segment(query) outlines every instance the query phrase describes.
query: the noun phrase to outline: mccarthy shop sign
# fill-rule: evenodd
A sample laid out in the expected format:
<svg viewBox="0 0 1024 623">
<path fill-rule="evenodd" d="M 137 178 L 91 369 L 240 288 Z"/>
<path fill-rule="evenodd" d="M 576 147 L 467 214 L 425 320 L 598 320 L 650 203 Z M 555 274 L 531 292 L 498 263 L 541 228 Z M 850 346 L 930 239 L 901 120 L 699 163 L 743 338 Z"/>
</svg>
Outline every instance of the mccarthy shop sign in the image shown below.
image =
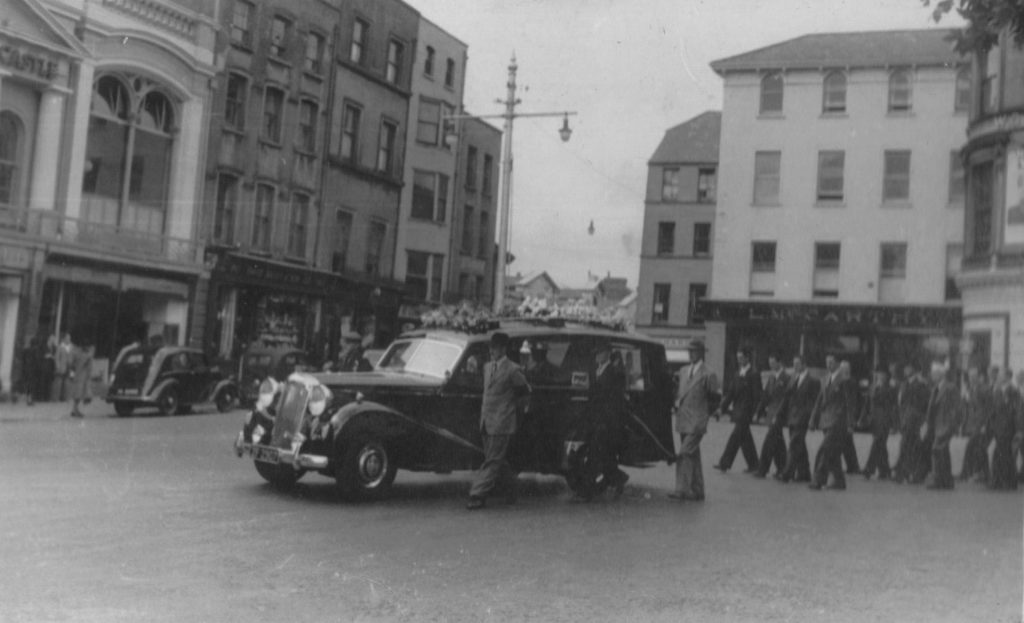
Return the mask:
<svg viewBox="0 0 1024 623">
<path fill-rule="evenodd" d="M 958 326 L 961 319 L 961 309 L 953 307 L 876 306 L 860 305 L 776 304 L 742 302 L 701 301 L 697 306 L 707 321 L 772 321 L 792 323 L 811 323 L 915 328 L 928 327 Z"/>
<path fill-rule="evenodd" d="M 18 47 L 11 44 L 0 44 L 0 67 L 5 67 L 18 72 L 49 81 L 57 76 L 58 65 L 57 61 Z"/>
</svg>

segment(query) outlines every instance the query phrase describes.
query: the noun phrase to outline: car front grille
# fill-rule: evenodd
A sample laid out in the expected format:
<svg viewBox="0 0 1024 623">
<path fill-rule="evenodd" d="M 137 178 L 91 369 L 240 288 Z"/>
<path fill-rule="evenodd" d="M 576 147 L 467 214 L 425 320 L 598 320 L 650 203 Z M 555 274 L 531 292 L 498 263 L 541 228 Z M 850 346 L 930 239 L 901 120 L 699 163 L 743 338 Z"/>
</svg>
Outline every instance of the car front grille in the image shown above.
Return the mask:
<svg viewBox="0 0 1024 623">
<path fill-rule="evenodd" d="M 308 398 L 308 390 L 302 385 L 294 383 L 287 383 L 282 393 L 272 435 L 272 445 L 281 448 L 290 448 L 293 437 L 300 429 L 305 415 Z"/>
</svg>

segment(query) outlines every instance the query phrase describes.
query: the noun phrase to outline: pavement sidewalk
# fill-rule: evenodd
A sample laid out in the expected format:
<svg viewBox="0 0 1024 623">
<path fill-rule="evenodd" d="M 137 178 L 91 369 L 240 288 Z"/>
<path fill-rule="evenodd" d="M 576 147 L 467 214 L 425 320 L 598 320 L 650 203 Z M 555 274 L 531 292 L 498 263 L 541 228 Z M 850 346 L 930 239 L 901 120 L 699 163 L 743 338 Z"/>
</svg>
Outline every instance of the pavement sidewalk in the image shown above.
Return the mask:
<svg viewBox="0 0 1024 623">
<path fill-rule="evenodd" d="M 8 402 L 0 402 L 0 422 L 13 421 L 52 421 L 64 419 L 70 419 L 72 401 L 60 402 L 37 402 L 29 407 L 22 399 L 16 403 Z M 93 398 L 90 404 L 80 406 L 80 410 L 86 418 L 99 418 L 114 417 L 114 411 L 113 406 L 100 399 Z"/>
</svg>

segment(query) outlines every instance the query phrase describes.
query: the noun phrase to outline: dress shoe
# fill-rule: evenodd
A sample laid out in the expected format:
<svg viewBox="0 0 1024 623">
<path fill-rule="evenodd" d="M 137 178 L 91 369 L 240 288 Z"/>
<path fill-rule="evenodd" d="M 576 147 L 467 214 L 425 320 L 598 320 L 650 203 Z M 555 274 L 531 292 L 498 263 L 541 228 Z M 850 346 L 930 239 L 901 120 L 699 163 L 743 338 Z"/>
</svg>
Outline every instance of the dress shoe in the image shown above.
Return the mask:
<svg viewBox="0 0 1024 623">
<path fill-rule="evenodd" d="M 776 480 L 783 483 L 788 483 L 790 479 L 787 477 L 783 475 L 780 474 L 776 474 L 772 477 Z"/>
<path fill-rule="evenodd" d="M 841 485 L 831 484 L 824 487 L 828 490 L 844 491 L 847 487 L 845 485 Z"/>
<path fill-rule="evenodd" d="M 756 468 L 749 468 L 745 470 L 744 469 L 744 474 L 756 474 L 760 471 Z"/>
<path fill-rule="evenodd" d="M 822 485 L 818 483 L 813 482 L 808 485 L 808 488 L 814 490 L 818 490 L 818 491 L 822 490 Z"/>
<path fill-rule="evenodd" d="M 720 472 L 725 473 L 727 472 L 729 468 L 721 465 L 722 464 L 714 464 L 712 467 L 717 470 L 722 471 Z"/>
<path fill-rule="evenodd" d="M 478 497 L 471 497 L 468 502 L 466 506 L 467 510 L 479 510 L 485 508 L 486 502 L 484 498 Z"/>
<path fill-rule="evenodd" d="M 751 474 L 756 478 L 762 479 L 766 478 L 766 474 L 759 471 L 756 471 Z"/>
<path fill-rule="evenodd" d="M 793 479 L 793 482 L 798 483 L 807 483 L 811 482 L 811 478 L 809 477 L 797 477 Z"/>
<path fill-rule="evenodd" d="M 870 481 L 872 476 L 870 473 L 866 472 L 865 471 L 862 475 L 863 477 L 866 481 Z"/>
<path fill-rule="evenodd" d="M 623 494 L 625 486 L 629 479 L 629 475 L 622 472 L 617 481 L 611 488 L 613 499 L 617 499 Z"/>
<path fill-rule="evenodd" d="M 848 469 L 846 472 L 847 475 L 856 475 L 861 473 L 861 470 L 857 469 Z"/>
</svg>

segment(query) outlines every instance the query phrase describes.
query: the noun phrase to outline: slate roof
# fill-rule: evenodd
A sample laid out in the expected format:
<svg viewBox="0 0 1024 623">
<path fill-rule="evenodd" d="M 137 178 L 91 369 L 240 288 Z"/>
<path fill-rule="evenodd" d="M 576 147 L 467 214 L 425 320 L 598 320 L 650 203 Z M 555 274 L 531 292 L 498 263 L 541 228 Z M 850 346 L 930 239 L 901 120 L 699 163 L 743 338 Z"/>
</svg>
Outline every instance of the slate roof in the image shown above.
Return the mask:
<svg viewBox="0 0 1024 623">
<path fill-rule="evenodd" d="M 651 158 L 648 164 L 683 163 L 716 163 L 718 160 L 721 123 L 721 111 L 707 111 L 691 119 L 666 131 L 660 143 Z"/>
<path fill-rule="evenodd" d="M 966 62 L 966 58 L 958 54 L 949 38 L 955 29 L 931 29 L 809 34 L 741 54 L 714 61 L 709 66 L 720 75 L 730 71 L 748 71 L 770 69 L 819 69 L 825 67 L 880 67 L 902 65 L 951 66 Z"/>
</svg>

